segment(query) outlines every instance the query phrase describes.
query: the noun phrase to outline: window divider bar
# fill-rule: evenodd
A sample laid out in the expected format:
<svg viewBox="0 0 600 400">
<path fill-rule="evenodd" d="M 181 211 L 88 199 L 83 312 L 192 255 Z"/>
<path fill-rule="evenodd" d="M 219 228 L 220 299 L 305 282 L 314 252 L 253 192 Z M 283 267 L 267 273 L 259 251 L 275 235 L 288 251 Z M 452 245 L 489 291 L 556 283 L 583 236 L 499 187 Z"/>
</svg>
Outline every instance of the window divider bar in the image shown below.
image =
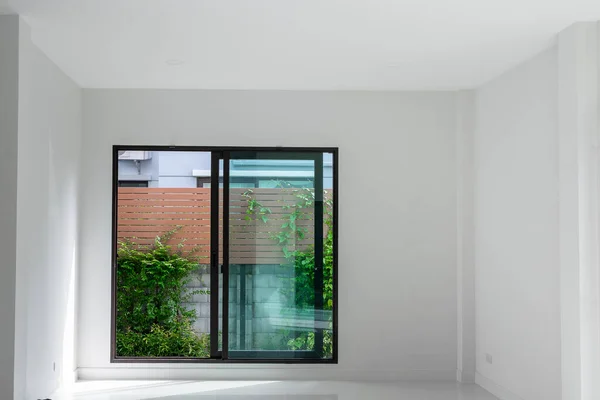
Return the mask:
<svg viewBox="0 0 600 400">
<path fill-rule="evenodd" d="M 219 325 L 219 170 L 220 152 L 211 152 L 211 188 L 210 193 L 211 205 L 210 248 L 211 246 L 210 269 L 210 349 L 211 358 L 221 358 L 218 346 L 219 332 L 218 333 Z"/>
<path fill-rule="evenodd" d="M 223 219 L 223 288 L 222 323 L 222 357 L 224 360 L 228 359 L 229 341 L 229 270 L 229 241 L 230 229 L 229 212 L 230 190 L 230 151 L 223 151 L 223 211 L 222 215 Z"/>
</svg>

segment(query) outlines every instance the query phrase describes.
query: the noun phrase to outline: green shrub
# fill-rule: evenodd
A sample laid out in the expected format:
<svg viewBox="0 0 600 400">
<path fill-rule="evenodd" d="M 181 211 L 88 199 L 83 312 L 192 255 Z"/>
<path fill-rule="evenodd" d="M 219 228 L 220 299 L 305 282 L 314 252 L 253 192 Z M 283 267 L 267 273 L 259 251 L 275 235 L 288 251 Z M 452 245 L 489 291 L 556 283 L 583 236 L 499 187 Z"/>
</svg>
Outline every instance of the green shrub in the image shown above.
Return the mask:
<svg viewBox="0 0 600 400">
<path fill-rule="evenodd" d="M 208 358 L 210 355 L 210 338 L 208 334 L 197 335 L 190 326 L 182 323 L 176 330 L 167 330 L 159 325 L 155 325 L 150 329 L 150 333 L 122 332 L 117 332 L 117 354 L 121 356 L 138 357 L 171 357 L 178 356 L 185 357 Z"/>
<path fill-rule="evenodd" d="M 289 340 L 287 344 L 290 350 L 313 350 L 314 348 L 315 332 L 306 332 L 299 335 L 295 338 Z M 324 330 L 323 333 L 323 354 L 325 358 L 331 358 L 333 354 L 333 338 L 331 330 Z"/>
<path fill-rule="evenodd" d="M 181 253 L 179 247 L 176 251 L 162 242 L 174 232 L 170 232 L 162 237 L 157 237 L 153 246 L 146 247 L 127 241 L 119 243 L 117 262 L 117 285 L 116 304 L 117 308 L 116 327 L 116 342 L 117 356 L 128 357 L 174 357 L 178 356 L 197 357 L 207 357 L 209 352 L 209 335 L 196 333 L 192 326 L 197 317 L 195 310 L 186 308 L 184 304 L 191 301 L 193 295 L 202 291 L 193 291 L 186 286 L 191 282 L 192 274 L 198 267 L 198 261 Z"/>
</svg>

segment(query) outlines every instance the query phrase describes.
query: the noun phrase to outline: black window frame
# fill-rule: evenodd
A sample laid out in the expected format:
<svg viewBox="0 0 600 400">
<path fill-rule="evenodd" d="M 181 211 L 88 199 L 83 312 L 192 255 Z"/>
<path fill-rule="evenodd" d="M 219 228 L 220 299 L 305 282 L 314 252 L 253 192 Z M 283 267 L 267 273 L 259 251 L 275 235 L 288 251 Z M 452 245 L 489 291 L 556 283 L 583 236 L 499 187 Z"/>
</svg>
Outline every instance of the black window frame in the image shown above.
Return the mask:
<svg viewBox="0 0 600 400">
<path fill-rule="evenodd" d="M 339 147 L 273 147 L 199 146 L 171 146 L 149 145 L 113 145 L 112 152 L 112 228 L 111 251 L 111 308 L 110 363 L 212 363 L 253 364 L 338 364 L 338 313 L 339 309 L 338 298 L 339 289 L 338 284 L 339 222 Z M 121 357 L 116 355 L 116 284 L 118 220 L 118 190 L 119 186 L 118 171 L 118 152 L 128 150 L 153 151 L 212 152 L 214 169 L 215 154 L 220 154 L 220 157 L 231 152 L 282 152 L 282 158 L 285 152 L 298 153 L 331 153 L 333 158 L 333 182 L 332 189 L 334 197 L 333 206 L 333 286 L 332 357 L 323 359 L 285 358 L 257 359 L 247 358 L 243 359 L 219 358 L 199 358 L 167 357 L 156 358 L 142 357 Z M 220 175 L 217 170 L 216 176 Z"/>
</svg>

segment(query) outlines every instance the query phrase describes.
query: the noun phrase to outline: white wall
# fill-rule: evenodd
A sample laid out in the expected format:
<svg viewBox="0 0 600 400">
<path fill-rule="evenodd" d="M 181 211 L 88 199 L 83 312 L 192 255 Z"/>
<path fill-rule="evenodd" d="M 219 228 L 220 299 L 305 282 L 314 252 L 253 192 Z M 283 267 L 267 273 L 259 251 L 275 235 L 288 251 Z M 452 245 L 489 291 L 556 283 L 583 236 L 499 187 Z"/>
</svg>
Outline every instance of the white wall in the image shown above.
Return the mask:
<svg viewBox="0 0 600 400">
<path fill-rule="evenodd" d="M 561 32 L 558 38 L 559 150 L 560 257 L 562 325 L 562 387 L 563 399 L 597 400 L 600 396 L 600 297 L 600 206 L 600 155 L 598 148 L 600 134 L 599 123 L 600 109 L 599 94 L 600 70 L 600 28 L 598 22 L 583 22 L 575 24 Z"/>
<path fill-rule="evenodd" d="M 16 251 L 17 246 L 15 234 L 16 228 L 17 192 L 17 145 L 18 123 L 17 113 L 18 107 L 18 16 L 0 15 L 0 197 L 0 322 L 0 380 L 0 399 L 13 399 L 13 391 L 15 386 L 20 386 L 23 381 L 14 377 L 15 309 Z"/>
<path fill-rule="evenodd" d="M 473 383 L 475 379 L 476 366 L 475 305 L 474 219 L 474 138 L 476 125 L 475 90 L 457 92 L 456 116 L 457 200 L 457 341 L 457 382 Z"/>
<path fill-rule="evenodd" d="M 19 40 L 19 103 L 17 242 L 17 289 L 18 317 L 27 317 L 17 321 L 18 329 L 17 334 L 22 339 L 15 349 L 26 363 L 26 398 L 46 398 L 66 379 L 73 376 L 74 362 L 75 271 L 77 258 L 79 165 L 81 141 L 81 90 L 32 43 L 28 27 L 21 20 Z"/>
<path fill-rule="evenodd" d="M 84 117 L 80 291 L 78 361 L 80 378 L 151 377 L 208 378 L 346 378 L 385 379 L 406 378 L 455 379 L 457 361 L 456 227 L 455 93 L 368 93 L 118 90 L 84 90 Z M 110 364 L 111 148 L 113 144 L 310 146 L 340 146 L 339 366 L 310 366 L 170 365 Z"/>
<path fill-rule="evenodd" d="M 526 400 L 561 400 L 561 331 L 560 323 L 558 195 L 557 72 L 557 49 L 554 47 L 480 88 L 477 92 L 477 126 L 475 138 L 475 233 L 477 382 L 498 394 L 510 394 Z M 492 355 L 492 364 L 486 363 L 486 354 Z"/>
</svg>

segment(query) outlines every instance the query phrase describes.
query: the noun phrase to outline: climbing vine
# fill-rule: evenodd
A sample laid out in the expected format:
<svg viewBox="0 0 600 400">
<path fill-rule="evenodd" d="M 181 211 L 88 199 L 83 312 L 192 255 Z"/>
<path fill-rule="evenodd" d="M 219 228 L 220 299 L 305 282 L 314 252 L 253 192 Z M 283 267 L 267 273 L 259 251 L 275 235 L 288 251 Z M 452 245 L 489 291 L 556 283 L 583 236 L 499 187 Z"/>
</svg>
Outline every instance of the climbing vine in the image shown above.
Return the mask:
<svg viewBox="0 0 600 400">
<path fill-rule="evenodd" d="M 290 261 L 294 267 L 294 291 L 282 289 L 285 295 L 294 303 L 295 307 L 304 309 L 313 308 L 315 303 L 314 290 L 315 258 L 314 245 L 304 249 L 298 249 L 289 245 L 293 239 L 304 240 L 309 230 L 297 222 L 303 219 L 312 219 L 314 215 L 315 191 L 309 188 L 293 189 L 289 183 L 283 182 L 278 182 L 277 187 L 290 189 L 297 201 L 293 204 L 286 204 L 281 207 L 288 212 L 283 219 L 279 230 L 271 233 L 270 238 L 280 246 L 286 260 Z M 324 223 L 327 229 L 324 240 L 323 257 L 323 310 L 333 310 L 333 198 L 324 190 Z M 253 191 L 249 189 L 242 194 L 248 205 L 245 218 L 249 221 L 253 218 L 259 218 L 266 224 L 273 212 L 257 200 Z M 287 344 L 291 350 L 305 350 L 314 349 L 314 332 L 306 332 L 289 339 Z M 324 352 L 326 357 L 332 355 L 332 335 L 330 330 L 325 330 L 324 335 Z"/>
</svg>

